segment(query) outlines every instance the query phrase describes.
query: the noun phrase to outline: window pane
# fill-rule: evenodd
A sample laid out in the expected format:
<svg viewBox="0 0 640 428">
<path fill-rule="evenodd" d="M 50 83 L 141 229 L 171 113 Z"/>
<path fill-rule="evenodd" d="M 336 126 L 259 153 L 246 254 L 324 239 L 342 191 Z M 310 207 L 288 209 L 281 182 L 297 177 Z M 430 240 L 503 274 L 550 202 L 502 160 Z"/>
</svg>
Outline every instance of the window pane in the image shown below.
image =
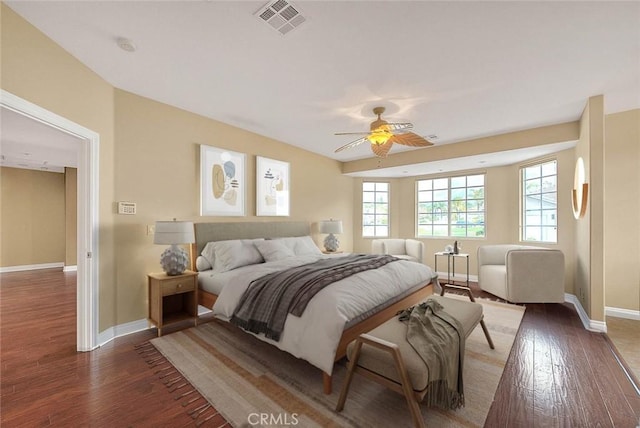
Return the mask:
<svg viewBox="0 0 640 428">
<path fill-rule="evenodd" d="M 556 175 L 557 173 L 557 165 L 556 161 L 552 161 L 544 164 L 543 163 L 541 167 L 542 171 L 542 175 L 545 176 Z"/>
<path fill-rule="evenodd" d="M 482 174 L 480 175 L 468 176 L 467 179 L 467 184 L 469 187 L 478 186 L 484 186 L 484 175 Z"/>
<path fill-rule="evenodd" d="M 375 205 L 371 203 L 363 203 L 363 214 L 371 214 L 375 213 Z"/>
<path fill-rule="evenodd" d="M 468 188 L 467 191 L 467 198 L 470 199 L 484 199 L 484 187 L 474 187 L 472 188 Z"/>
<path fill-rule="evenodd" d="M 467 210 L 467 202 L 464 200 L 454 200 L 456 201 L 451 201 L 451 212 L 466 212 Z"/>
<path fill-rule="evenodd" d="M 430 226 L 429 226 L 422 225 L 418 226 L 418 236 L 432 236 L 432 227 Z"/>
<path fill-rule="evenodd" d="M 363 192 L 363 202 L 374 202 L 375 198 L 375 193 L 373 192 Z"/>
<path fill-rule="evenodd" d="M 376 202 L 381 203 L 387 203 L 388 201 L 388 193 L 386 193 L 376 192 L 375 197 Z"/>
<path fill-rule="evenodd" d="M 451 236 L 459 237 L 466 236 L 467 232 L 466 225 L 455 225 L 457 226 L 452 226 L 451 231 Z"/>
<path fill-rule="evenodd" d="M 375 236 L 375 227 L 373 226 L 364 226 L 363 229 L 363 236 L 367 237 L 374 236 Z"/>
<path fill-rule="evenodd" d="M 547 176 L 549 177 L 544 177 L 542 180 L 541 191 L 544 192 L 555 192 L 556 190 L 556 176 Z"/>
<path fill-rule="evenodd" d="M 557 228 L 553 227 L 544 227 L 540 229 L 542 229 L 542 233 L 541 240 L 547 242 L 556 242 L 557 240 Z"/>
<path fill-rule="evenodd" d="M 388 236 L 388 226 L 376 226 L 375 228 L 376 232 L 376 236 Z"/>
<path fill-rule="evenodd" d="M 536 165 L 531 167 L 525 168 L 525 179 L 528 179 L 540 177 L 541 173 L 541 169 L 540 165 Z"/>
<path fill-rule="evenodd" d="M 530 194 L 540 193 L 541 187 L 541 180 L 539 179 L 535 179 L 531 180 L 527 180 L 525 183 L 525 194 L 529 195 Z"/>
<path fill-rule="evenodd" d="M 448 185 L 448 179 L 446 178 L 442 178 L 444 179 L 439 179 L 433 180 L 433 188 L 436 189 L 447 189 Z"/>
<path fill-rule="evenodd" d="M 465 199 L 466 194 L 466 190 L 465 188 L 462 188 L 458 189 L 452 189 L 451 192 L 451 199 L 454 200 L 460 200 Z"/>
<path fill-rule="evenodd" d="M 418 213 L 428 213 L 432 212 L 433 205 L 432 203 L 424 202 L 420 202 L 418 205 Z"/>
<path fill-rule="evenodd" d="M 467 228 L 467 236 L 484 237 L 485 235 L 484 230 L 484 225 L 469 225 Z"/>
<path fill-rule="evenodd" d="M 435 225 L 437 226 L 433 226 L 433 236 L 448 236 L 448 226 L 444 225 L 446 226 Z"/>
<path fill-rule="evenodd" d="M 388 185 L 388 183 L 378 182 L 380 183 L 375 183 L 375 190 L 378 192 L 388 192 L 389 183 Z"/>
<path fill-rule="evenodd" d="M 535 241 L 541 241 L 541 228 L 539 227 L 526 227 L 525 230 L 525 235 L 526 239 L 524 240 Z"/>
<path fill-rule="evenodd" d="M 378 215 L 377 217 L 376 215 L 375 224 L 378 225 L 388 225 L 388 216 L 384 215 Z"/>
<path fill-rule="evenodd" d="M 526 196 L 525 199 L 525 210 L 528 211 L 541 208 L 541 196 L 539 195 L 536 195 L 532 196 Z"/>
<path fill-rule="evenodd" d="M 375 224 L 375 215 L 363 215 L 363 225 L 371 225 Z"/>
<path fill-rule="evenodd" d="M 375 183 L 371 182 L 363 182 L 363 191 L 374 191 L 375 189 Z"/>
<path fill-rule="evenodd" d="M 434 201 L 447 201 L 448 199 L 448 191 L 446 190 L 438 190 L 433 192 L 433 197 Z"/>
<path fill-rule="evenodd" d="M 419 181 L 418 182 L 418 189 L 419 191 L 426 190 L 432 190 L 432 180 L 421 180 Z"/>
<path fill-rule="evenodd" d="M 433 193 L 434 192 L 428 191 L 422 191 L 418 193 L 418 201 L 421 202 L 432 201 Z"/>
<path fill-rule="evenodd" d="M 556 224 L 556 211 L 555 209 L 553 210 L 542 210 L 542 219 L 541 224 L 547 226 L 555 226 Z"/>
<path fill-rule="evenodd" d="M 466 187 L 466 177 L 452 177 L 451 180 L 451 187 L 453 188 Z"/>
<path fill-rule="evenodd" d="M 376 210 L 376 214 L 388 214 L 388 204 L 384 203 L 377 203 L 376 205 L 375 203 Z"/>
<path fill-rule="evenodd" d="M 467 215 L 467 219 L 469 224 L 483 225 L 484 223 L 484 213 L 480 213 L 476 214 L 475 213 L 473 214 L 469 214 Z"/>
</svg>

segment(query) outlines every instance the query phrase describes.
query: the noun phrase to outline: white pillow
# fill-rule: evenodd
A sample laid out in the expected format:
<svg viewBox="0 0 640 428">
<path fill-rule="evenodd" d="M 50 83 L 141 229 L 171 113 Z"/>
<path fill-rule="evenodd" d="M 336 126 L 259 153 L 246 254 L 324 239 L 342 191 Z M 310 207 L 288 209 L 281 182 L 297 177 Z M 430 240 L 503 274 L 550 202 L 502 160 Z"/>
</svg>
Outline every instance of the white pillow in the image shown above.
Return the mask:
<svg viewBox="0 0 640 428">
<path fill-rule="evenodd" d="M 227 241 L 217 241 L 215 244 L 215 259 L 214 270 L 217 272 L 225 272 L 240 267 L 264 262 L 263 257 L 254 244 L 254 240 L 229 240 Z M 261 240 L 255 240 L 256 242 Z"/>
<path fill-rule="evenodd" d="M 265 240 L 253 242 L 255 246 L 262 255 L 265 261 L 267 262 L 279 260 L 295 256 L 294 252 L 283 243 L 282 240 Z"/>
<path fill-rule="evenodd" d="M 200 272 L 212 269 L 212 264 L 203 256 L 198 256 L 196 259 L 196 270 Z"/>
<path fill-rule="evenodd" d="M 209 263 L 212 267 L 215 266 L 215 246 L 216 242 L 208 242 L 203 249 L 201 253 L 201 256 L 205 258 Z"/>
<path fill-rule="evenodd" d="M 313 240 L 310 236 L 303 236 L 299 237 L 295 237 L 277 238 L 275 240 L 279 241 L 284 243 L 286 247 L 290 249 L 296 256 L 305 255 L 317 255 L 322 254 L 320 249 L 316 246 Z"/>
</svg>

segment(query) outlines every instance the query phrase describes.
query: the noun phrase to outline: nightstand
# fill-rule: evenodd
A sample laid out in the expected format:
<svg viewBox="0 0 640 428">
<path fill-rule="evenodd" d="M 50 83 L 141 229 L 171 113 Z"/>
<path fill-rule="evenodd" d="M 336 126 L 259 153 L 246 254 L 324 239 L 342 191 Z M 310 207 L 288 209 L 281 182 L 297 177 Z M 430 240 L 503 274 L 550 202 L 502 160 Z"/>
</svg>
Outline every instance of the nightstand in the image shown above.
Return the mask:
<svg viewBox="0 0 640 428">
<path fill-rule="evenodd" d="M 189 319 L 193 319 L 195 325 L 197 325 L 198 315 L 198 297 L 197 272 L 185 271 L 182 275 L 169 276 L 164 273 L 154 273 L 148 274 L 149 299 L 149 321 L 156 325 L 158 329 L 158 336 L 162 336 L 162 330 L 164 326 Z"/>
</svg>

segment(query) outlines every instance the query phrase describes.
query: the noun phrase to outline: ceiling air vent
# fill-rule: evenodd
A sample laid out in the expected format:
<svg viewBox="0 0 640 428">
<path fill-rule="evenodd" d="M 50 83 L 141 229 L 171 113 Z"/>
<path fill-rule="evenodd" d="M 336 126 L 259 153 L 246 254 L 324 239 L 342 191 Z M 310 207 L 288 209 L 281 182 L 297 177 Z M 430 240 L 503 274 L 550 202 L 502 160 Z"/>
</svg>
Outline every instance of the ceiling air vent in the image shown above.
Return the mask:
<svg viewBox="0 0 640 428">
<path fill-rule="evenodd" d="M 261 20 L 266 23 L 281 34 L 284 35 L 297 27 L 307 20 L 301 13 L 299 8 L 286 0 L 278 0 L 267 3 L 254 14 Z"/>
</svg>

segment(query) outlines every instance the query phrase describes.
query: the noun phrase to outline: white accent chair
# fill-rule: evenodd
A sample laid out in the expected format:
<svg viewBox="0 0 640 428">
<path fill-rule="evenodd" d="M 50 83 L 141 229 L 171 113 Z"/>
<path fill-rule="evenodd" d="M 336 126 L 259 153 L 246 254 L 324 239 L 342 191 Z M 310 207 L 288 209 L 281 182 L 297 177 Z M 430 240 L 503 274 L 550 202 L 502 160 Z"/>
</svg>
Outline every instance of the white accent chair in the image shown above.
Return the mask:
<svg viewBox="0 0 640 428">
<path fill-rule="evenodd" d="M 407 260 L 415 261 L 420 263 L 424 263 L 424 243 L 414 239 L 374 239 L 372 242 L 372 254 L 385 254 L 392 255 L 399 258 Z"/>
<path fill-rule="evenodd" d="M 563 254 L 561 250 L 519 245 L 502 244 L 480 246 L 477 251 L 478 269 L 478 285 L 483 290 L 510 302 L 517 303 L 564 303 L 564 278 L 565 270 Z"/>
</svg>

